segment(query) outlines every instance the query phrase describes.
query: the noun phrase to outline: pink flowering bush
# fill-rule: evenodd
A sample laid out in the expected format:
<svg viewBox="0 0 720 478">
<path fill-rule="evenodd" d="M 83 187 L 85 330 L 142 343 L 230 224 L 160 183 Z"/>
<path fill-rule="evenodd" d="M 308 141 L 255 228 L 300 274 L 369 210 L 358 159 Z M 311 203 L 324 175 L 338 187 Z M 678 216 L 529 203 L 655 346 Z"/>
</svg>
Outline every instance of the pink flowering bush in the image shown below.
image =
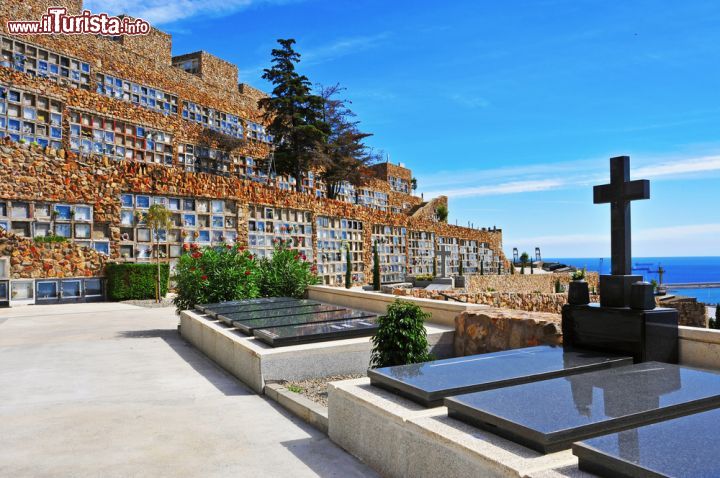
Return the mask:
<svg viewBox="0 0 720 478">
<path fill-rule="evenodd" d="M 194 244 L 190 245 L 185 244 L 183 254 L 178 261 L 175 278 L 177 287 L 177 295 L 174 301 L 178 311 L 190 309 L 197 304 L 203 304 L 260 297 L 258 270 L 258 263 L 253 256 L 244 247 L 227 245 L 221 246 L 200 248 Z"/>
<path fill-rule="evenodd" d="M 262 297 L 286 297 L 303 298 L 308 286 L 320 283 L 316 274 L 317 269 L 302 252 L 291 248 L 291 241 L 286 242 L 275 240 L 274 252 L 271 258 L 262 258 L 259 262 L 259 268 L 258 281 Z"/>
</svg>

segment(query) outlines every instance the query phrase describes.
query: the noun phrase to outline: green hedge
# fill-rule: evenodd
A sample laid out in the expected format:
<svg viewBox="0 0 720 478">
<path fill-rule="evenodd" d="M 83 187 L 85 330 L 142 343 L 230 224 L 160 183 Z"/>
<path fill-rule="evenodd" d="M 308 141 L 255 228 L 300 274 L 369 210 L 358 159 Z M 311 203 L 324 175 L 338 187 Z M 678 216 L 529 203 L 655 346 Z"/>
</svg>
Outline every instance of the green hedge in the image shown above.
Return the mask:
<svg viewBox="0 0 720 478">
<path fill-rule="evenodd" d="M 106 265 L 106 273 L 108 294 L 108 298 L 112 301 L 154 299 L 155 297 L 157 271 L 157 264 L 149 263 L 114 263 Z M 164 296 L 168 292 L 169 274 L 169 264 L 161 264 L 161 295 Z"/>
</svg>

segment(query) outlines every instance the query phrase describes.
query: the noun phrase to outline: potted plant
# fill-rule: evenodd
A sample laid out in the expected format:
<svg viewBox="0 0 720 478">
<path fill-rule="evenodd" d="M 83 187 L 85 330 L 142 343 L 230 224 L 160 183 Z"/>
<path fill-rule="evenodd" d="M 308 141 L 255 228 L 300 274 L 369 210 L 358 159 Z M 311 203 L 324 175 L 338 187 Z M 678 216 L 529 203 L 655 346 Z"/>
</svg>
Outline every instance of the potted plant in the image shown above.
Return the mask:
<svg viewBox="0 0 720 478">
<path fill-rule="evenodd" d="M 590 302 L 589 285 L 585 280 L 586 272 L 584 268 L 576 271 L 572 274 L 568 290 L 568 303 L 574 305 L 586 305 Z"/>
</svg>

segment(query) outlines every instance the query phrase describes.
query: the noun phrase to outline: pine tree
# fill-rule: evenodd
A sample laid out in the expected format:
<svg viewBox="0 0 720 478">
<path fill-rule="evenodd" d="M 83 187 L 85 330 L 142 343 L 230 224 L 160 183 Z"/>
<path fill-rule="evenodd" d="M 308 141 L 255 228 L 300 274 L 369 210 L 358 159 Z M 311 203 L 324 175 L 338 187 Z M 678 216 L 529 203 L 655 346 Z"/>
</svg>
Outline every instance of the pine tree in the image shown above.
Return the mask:
<svg viewBox="0 0 720 478">
<path fill-rule="evenodd" d="M 279 39 L 280 48 L 272 50 L 272 67 L 264 70 L 262 78 L 274 85 L 272 96 L 260 99 L 257 104 L 264 112 L 264 119 L 269 122 L 268 131 L 273 136 L 274 158 L 277 173 L 293 177 L 296 181 L 296 191 L 302 191 L 302 181 L 307 172 L 317 167 L 319 160 L 318 153 L 324 140 L 326 127 L 321 120 L 322 115 L 323 99 L 312 93 L 309 78 L 296 72 L 296 66 L 300 61 L 300 54 L 293 49 L 295 39 Z"/>
<path fill-rule="evenodd" d="M 377 246 L 377 242 L 375 242 L 373 246 L 373 289 L 379 292 L 380 288 L 380 283 L 381 279 L 380 272 L 380 260 L 378 251 Z"/>
<path fill-rule="evenodd" d="M 345 288 L 349 290 L 352 286 L 352 257 L 349 244 L 346 247 L 346 263 L 345 284 Z"/>
<path fill-rule="evenodd" d="M 326 128 L 326 134 L 320 157 L 321 161 L 320 176 L 325 184 L 327 197 L 331 199 L 336 198 L 343 183 L 348 182 L 354 185 L 360 185 L 364 177 L 365 167 L 370 165 L 379 159 L 379 155 L 372 151 L 363 141 L 372 134 L 361 132 L 358 127 L 359 122 L 352 119 L 356 116 L 348 107 L 349 101 L 337 97 L 344 89 L 337 85 L 329 87 L 321 87 L 320 95 L 323 100 L 322 122 Z"/>
</svg>

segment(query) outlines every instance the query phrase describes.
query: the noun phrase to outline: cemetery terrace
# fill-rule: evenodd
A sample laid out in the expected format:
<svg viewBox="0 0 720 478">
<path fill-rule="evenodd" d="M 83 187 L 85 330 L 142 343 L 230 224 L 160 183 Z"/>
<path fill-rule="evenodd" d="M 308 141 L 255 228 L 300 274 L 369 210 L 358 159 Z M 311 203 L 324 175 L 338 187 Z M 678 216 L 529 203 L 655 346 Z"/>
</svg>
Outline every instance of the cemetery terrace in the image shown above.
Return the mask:
<svg viewBox="0 0 720 478">
<path fill-rule="evenodd" d="M 110 39 L 87 35 L 61 36 L 18 36 L 0 32 L 0 174 L 6 179 L 0 186 L 0 229 L 6 231 L 0 239 L 0 303 L 34 303 L 40 280 L 101 278 L 107 261 L 149 262 L 157 256 L 173 265 L 185 244 L 211 245 L 240 243 L 262 258 L 272 251 L 273 239 L 288 239 L 316 265 L 324 284 L 342 285 L 347 264 L 342 248 L 350 245 L 353 283 L 365 284 L 371 281 L 372 245 L 378 242 L 383 282 L 403 282 L 409 274 L 430 274 L 438 247 L 449 249 L 448 272 L 457 274 L 460 260 L 467 274 L 478 273 L 481 261 L 486 272 L 507 273 L 500 228 L 460 228 L 437 220 L 436 209 L 447 204 L 447 197 L 424 200 L 412 194 L 412 171 L 402 165 L 383 163 L 368 168 L 361 184 L 342 184 L 336 201 L 325 198 L 325 186 L 314 171 L 302 177 L 302 193 L 296 193 L 294 179 L 276 175 L 267 163 L 272 141 L 257 102 L 266 94 L 246 84 L 238 84 L 238 67 L 203 51 L 171 57 L 171 36 L 154 28 L 147 36 Z M 41 15 L 53 2 L 35 0 L 27 2 L 3 2 L 0 8 L 3 30 L 8 20 Z M 173 225 L 156 244 L 143 218 L 151 204 L 163 204 L 171 211 Z M 51 246 L 31 240 L 51 233 L 66 238 L 65 263 L 50 265 L 41 258 Z M 63 1 L 70 15 L 82 11 L 82 0 Z M 52 303 L 53 291 L 45 288 L 44 303 Z"/>
</svg>

